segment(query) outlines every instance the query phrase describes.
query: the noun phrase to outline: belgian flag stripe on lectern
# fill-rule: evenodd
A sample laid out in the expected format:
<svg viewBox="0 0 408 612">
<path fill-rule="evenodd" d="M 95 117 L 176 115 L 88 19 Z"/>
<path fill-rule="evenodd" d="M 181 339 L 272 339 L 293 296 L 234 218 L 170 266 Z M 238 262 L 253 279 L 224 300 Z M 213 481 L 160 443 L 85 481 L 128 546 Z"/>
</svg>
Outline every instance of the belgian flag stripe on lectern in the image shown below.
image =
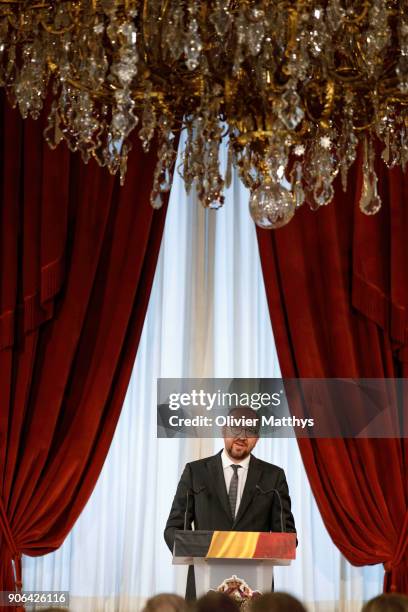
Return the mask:
<svg viewBox="0 0 408 612">
<path fill-rule="evenodd" d="M 256 532 L 232 532 L 214 531 L 211 541 L 209 549 L 207 554 L 207 558 L 254 558 L 254 554 L 257 546 L 258 540 L 260 534 Z"/>
<path fill-rule="evenodd" d="M 281 559 L 290 560 L 296 558 L 296 533 L 266 532 L 211 531 L 204 530 L 176 530 L 173 554 L 174 558 L 198 557 L 202 558 L 249 559 Z"/>
<path fill-rule="evenodd" d="M 293 533 L 288 543 L 288 533 L 274 533 L 272 542 L 268 532 L 236 532 L 214 531 L 206 558 L 247 558 L 259 559 L 273 557 L 277 557 L 283 559 L 293 559 L 293 547 L 297 536 Z"/>
</svg>

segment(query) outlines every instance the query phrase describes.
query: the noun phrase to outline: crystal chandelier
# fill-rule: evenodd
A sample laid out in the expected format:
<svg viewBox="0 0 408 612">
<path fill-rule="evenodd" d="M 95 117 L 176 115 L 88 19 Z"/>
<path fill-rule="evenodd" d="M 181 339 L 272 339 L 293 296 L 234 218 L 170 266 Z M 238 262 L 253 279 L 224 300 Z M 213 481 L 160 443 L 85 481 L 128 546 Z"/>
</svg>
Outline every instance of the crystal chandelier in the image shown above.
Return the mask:
<svg viewBox="0 0 408 612">
<path fill-rule="evenodd" d="M 388 166 L 406 165 L 408 158 L 408 0 L 87 0 L 0 0 L 0 81 L 13 105 L 18 106 L 23 117 L 38 118 L 47 97 L 48 121 L 44 136 L 52 148 L 64 139 L 72 151 L 79 151 L 86 163 L 92 156 L 103 166 L 125 178 L 130 133 L 136 129 L 146 151 L 155 135 L 160 147 L 151 198 L 152 206 L 161 207 L 163 194 L 170 189 L 175 161 L 175 134 L 185 129 L 186 135 L 182 162 L 178 168 L 188 190 L 195 188 L 204 207 L 219 208 L 224 202 L 223 190 L 230 183 L 232 167 L 236 168 L 244 184 L 250 189 L 250 213 L 258 226 L 273 229 L 285 225 L 305 201 L 313 210 L 328 204 L 334 196 L 333 181 L 339 172 L 344 190 L 359 143 L 363 148 L 363 182 L 360 207 L 368 216 L 377 212 L 382 204 L 377 189 L 376 150 Z M 223 139 L 229 148 L 226 172 L 220 170 L 219 149 Z"/>
</svg>

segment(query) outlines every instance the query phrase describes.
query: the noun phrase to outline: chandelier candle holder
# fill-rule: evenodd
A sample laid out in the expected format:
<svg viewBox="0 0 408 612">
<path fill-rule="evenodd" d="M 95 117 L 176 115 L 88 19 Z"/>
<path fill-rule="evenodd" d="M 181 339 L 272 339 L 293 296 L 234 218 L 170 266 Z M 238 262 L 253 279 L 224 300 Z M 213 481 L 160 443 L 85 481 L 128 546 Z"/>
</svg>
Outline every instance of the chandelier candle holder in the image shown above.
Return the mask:
<svg viewBox="0 0 408 612">
<path fill-rule="evenodd" d="M 250 213 L 258 227 L 277 228 L 287 224 L 304 201 L 314 210 L 328 204 L 334 196 L 333 180 L 340 172 L 343 189 L 360 142 L 363 148 L 363 182 L 360 209 L 369 216 L 381 209 L 375 166 L 377 149 L 387 167 L 400 165 L 405 169 L 408 159 L 408 0 L 132 0 L 0 0 L 0 82 L 13 106 L 18 106 L 23 117 L 39 117 L 46 98 L 51 100 L 45 139 L 53 149 L 64 139 L 72 151 L 79 151 L 85 162 L 92 158 L 125 181 L 130 132 L 136 129 L 146 151 L 156 136 L 159 152 L 151 199 L 154 208 L 161 207 L 163 194 L 170 190 L 176 155 L 176 133 L 187 131 L 182 161 L 178 168 L 188 191 L 194 187 L 203 206 L 218 209 L 224 202 L 223 190 L 229 185 L 233 166 L 250 192 Z M 219 149 L 223 140 L 228 145 L 228 161 L 225 176 L 220 173 Z"/>
</svg>

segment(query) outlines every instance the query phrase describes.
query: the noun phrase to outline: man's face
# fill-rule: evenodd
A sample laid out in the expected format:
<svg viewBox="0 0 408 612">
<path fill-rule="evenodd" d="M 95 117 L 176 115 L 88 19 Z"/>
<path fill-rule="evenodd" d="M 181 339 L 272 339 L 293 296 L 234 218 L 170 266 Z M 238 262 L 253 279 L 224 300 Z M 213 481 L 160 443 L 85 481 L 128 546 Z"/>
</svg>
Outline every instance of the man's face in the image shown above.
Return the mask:
<svg viewBox="0 0 408 612">
<path fill-rule="evenodd" d="M 231 459 L 238 461 L 245 459 L 250 454 L 257 443 L 259 438 L 256 427 L 249 426 L 247 427 L 238 425 L 233 427 L 228 426 L 223 429 L 224 445 L 227 453 Z M 237 408 L 229 414 L 235 418 L 240 418 L 244 417 L 248 419 L 253 419 L 256 417 L 256 413 L 249 408 Z"/>
<path fill-rule="evenodd" d="M 253 437 L 249 438 L 245 437 L 245 432 L 238 437 L 224 437 L 224 442 L 225 448 L 230 458 L 236 460 L 240 461 L 246 458 L 251 452 L 255 446 L 258 440 L 258 438 Z"/>
</svg>

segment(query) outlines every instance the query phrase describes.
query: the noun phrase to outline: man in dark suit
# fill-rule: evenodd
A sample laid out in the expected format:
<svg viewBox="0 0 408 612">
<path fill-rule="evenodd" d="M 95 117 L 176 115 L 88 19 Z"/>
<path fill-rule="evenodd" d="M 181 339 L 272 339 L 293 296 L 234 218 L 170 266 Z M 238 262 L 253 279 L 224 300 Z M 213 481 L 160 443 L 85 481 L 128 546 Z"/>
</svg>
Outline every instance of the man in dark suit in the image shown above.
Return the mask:
<svg viewBox="0 0 408 612">
<path fill-rule="evenodd" d="M 254 457 L 251 453 L 259 438 L 259 419 L 256 412 L 246 407 L 239 407 L 232 410 L 229 416 L 239 419 L 243 417 L 252 420 L 253 425 L 249 427 L 231 426 L 223 428 L 224 449 L 213 456 L 187 464 L 180 479 L 167 522 L 164 535 L 168 547 L 173 550 L 175 531 L 184 528 L 187 495 L 189 491 L 189 506 L 187 514 L 187 528 L 191 529 L 193 522 L 195 530 L 246 531 L 277 531 L 296 532 L 287 482 L 283 469 Z M 195 598 L 195 584 L 193 567 L 189 567 L 186 598 L 191 599 Z"/>
</svg>

